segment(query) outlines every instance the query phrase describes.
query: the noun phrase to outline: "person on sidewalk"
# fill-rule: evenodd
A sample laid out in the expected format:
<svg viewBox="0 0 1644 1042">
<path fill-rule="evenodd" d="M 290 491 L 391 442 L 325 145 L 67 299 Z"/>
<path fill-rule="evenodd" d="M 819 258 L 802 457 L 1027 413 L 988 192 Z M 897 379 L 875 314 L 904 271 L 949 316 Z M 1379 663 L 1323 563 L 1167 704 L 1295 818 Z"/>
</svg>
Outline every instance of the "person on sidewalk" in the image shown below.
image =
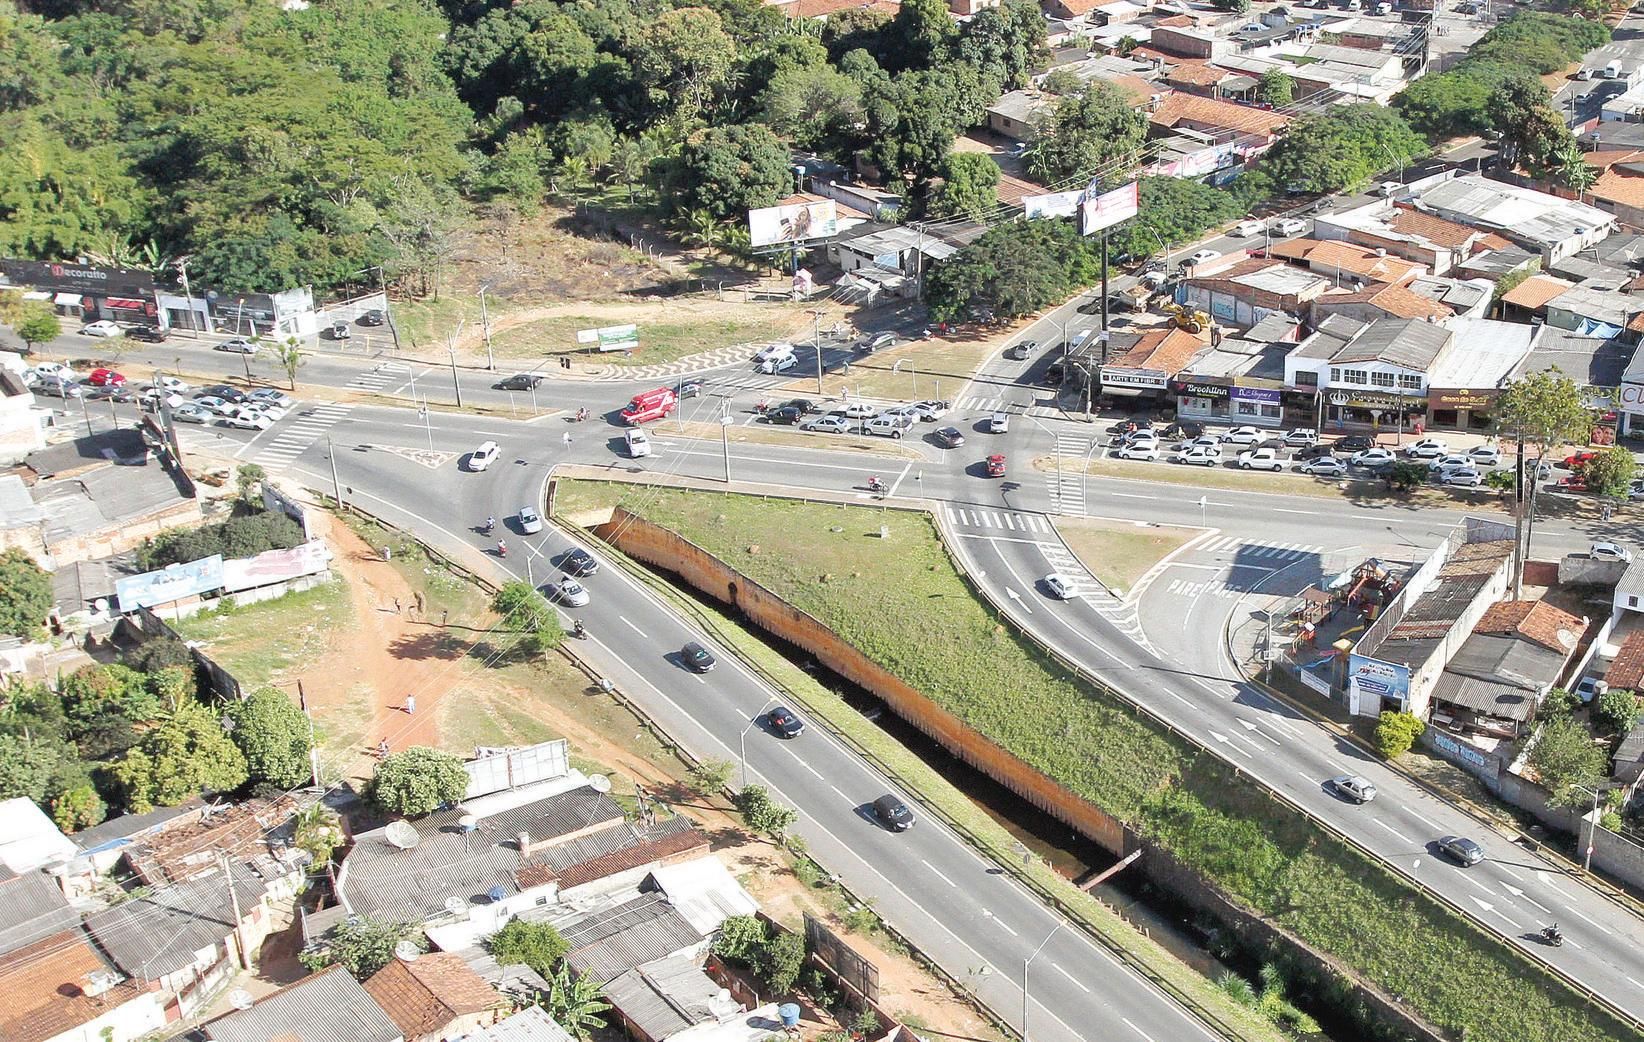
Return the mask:
<svg viewBox="0 0 1644 1042">
<path fill-rule="evenodd" d="M 416 706 L 416 699 L 414 694 L 407 694 L 405 701 L 405 710 L 408 715 L 414 715 Z"/>
</svg>

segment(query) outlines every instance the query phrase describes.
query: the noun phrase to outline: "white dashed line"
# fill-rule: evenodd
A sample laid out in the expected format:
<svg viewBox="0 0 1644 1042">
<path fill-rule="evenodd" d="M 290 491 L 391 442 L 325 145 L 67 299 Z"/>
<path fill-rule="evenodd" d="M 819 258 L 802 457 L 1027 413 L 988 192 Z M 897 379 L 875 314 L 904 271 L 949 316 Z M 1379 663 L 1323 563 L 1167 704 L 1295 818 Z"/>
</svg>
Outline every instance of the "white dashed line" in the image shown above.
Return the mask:
<svg viewBox="0 0 1644 1042">
<path fill-rule="evenodd" d="M 1091 992 L 1090 988 L 1058 964 L 1052 964 L 1054 969 L 1087 994 Z"/>
<path fill-rule="evenodd" d="M 927 861 L 921 858 L 921 862 L 926 869 L 951 887 L 957 888 L 957 884 Z"/>
</svg>

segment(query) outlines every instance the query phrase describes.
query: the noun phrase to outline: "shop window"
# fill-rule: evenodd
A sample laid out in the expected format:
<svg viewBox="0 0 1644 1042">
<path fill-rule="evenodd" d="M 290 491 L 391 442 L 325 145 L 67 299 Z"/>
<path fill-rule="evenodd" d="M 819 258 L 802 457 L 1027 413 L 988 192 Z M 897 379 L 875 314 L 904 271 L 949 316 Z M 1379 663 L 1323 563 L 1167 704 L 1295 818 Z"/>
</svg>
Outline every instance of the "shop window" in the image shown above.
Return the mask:
<svg viewBox="0 0 1644 1042">
<path fill-rule="evenodd" d="M 1393 374 L 1378 371 L 1374 371 L 1370 373 L 1370 381 L 1374 386 L 1390 388 L 1394 386 L 1394 378 Z"/>
<path fill-rule="evenodd" d="M 1330 380 L 1332 384 L 1338 384 L 1342 382 L 1342 369 L 1333 366 L 1330 370 Z M 1298 375 L 1298 383 L 1299 381 L 1299 373 Z"/>
<path fill-rule="evenodd" d="M 1299 387 L 1318 387 L 1318 373 L 1309 371 L 1298 371 L 1295 375 L 1295 385 Z"/>
<path fill-rule="evenodd" d="M 1402 373 L 1398 375 L 1398 383 L 1401 388 L 1413 390 L 1420 390 L 1422 383 L 1422 379 L 1421 374 L 1414 374 Z"/>
<path fill-rule="evenodd" d="M 1276 420 L 1282 418 L 1282 408 L 1277 404 L 1245 400 L 1241 399 L 1234 402 L 1234 415 L 1240 417 Z"/>
</svg>

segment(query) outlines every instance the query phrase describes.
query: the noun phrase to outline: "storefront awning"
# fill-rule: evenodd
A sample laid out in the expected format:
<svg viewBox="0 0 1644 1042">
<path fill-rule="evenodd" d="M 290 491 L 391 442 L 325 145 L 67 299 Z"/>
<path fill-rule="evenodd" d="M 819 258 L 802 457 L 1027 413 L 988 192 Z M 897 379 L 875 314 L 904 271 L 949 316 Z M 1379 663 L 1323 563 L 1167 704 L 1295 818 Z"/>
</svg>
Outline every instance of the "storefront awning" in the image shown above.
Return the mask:
<svg viewBox="0 0 1644 1042">
<path fill-rule="evenodd" d="M 52 294 L 44 291 L 27 291 L 22 294 L 22 298 L 26 301 L 48 301 L 52 299 Z"/>
<path fill-rule="evenodd" d="M 58 306 L 76 307 L 81 306 L 82 298 L 80 294 L 65 292 L 57 292 L 53 298 L 53 302 Z"/>
<path fill-rule="evenodd" d="M 126 310 L 146 310 L 148 305 L 146 301 L 134 298 L 109 297 L 105 299 L 105 305 L 111 308 Z"/>
</svg>

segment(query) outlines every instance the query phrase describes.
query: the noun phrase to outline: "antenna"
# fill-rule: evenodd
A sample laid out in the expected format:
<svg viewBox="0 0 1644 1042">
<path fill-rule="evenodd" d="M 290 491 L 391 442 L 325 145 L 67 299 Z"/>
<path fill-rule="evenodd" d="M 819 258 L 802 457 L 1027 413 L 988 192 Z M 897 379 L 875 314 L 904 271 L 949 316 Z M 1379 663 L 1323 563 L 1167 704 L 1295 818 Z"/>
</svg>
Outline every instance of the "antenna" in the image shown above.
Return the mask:
<svg viewBox="0 0 1644 1042">
<path fill-rule="evenodd" d="M 597 792 L 603 793 L 607 793 L 611 791 L 612 785 L 610 778 L 606 775 L 602 774 L 594 774 L 589 779 L 588 785 Z"/>
<path fill-rule="evenodd" d="M 232 991 L 228 997 L 231 1004 L 236 1010 L 248 1010 L 254 1005 L 254 999 L 250 992 L 243 988 L 239 988 Z"/>
<path fill-rule="evenodd" d="M 454 916 L 461 916 L 467 911 L 467 902 L 463 897 L 453 896 L 446 899 L 444 906 L 446 912 Z"/>
<path fill-rule="evenodd" d="M 397 820 L 390 823 L 384 830 L 385 837 L 389 844 L 403 850 L 414 849 L 420 841 L 420 837 L 415 828 L 404 820 Z"/>
<path fill-rule="evenodd" d="M 397 958 L 407 963 L 414 962 L 422 954 L 420 948 L 412 941 L 408 939 L 403 939 L 395 944 L 394 953 Z"/>
</svg>

